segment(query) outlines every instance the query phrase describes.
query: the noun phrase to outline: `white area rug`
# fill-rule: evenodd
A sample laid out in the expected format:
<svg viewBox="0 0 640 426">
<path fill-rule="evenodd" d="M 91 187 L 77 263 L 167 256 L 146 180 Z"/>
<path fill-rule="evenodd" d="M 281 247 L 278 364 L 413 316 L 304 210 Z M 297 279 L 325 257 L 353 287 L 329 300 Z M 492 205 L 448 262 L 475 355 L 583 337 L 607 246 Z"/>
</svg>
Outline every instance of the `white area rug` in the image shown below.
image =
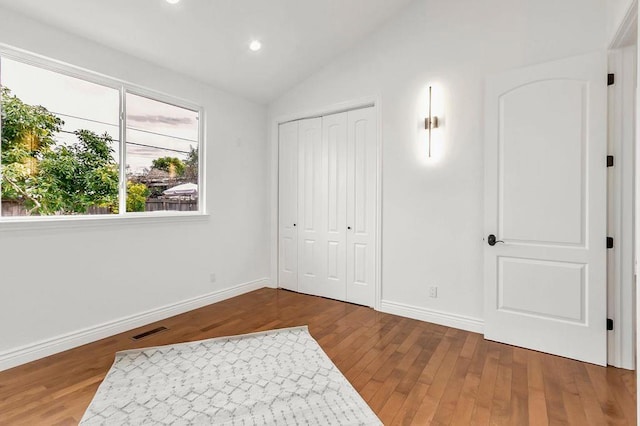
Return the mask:
<svg viewBox="0 0 640 426">
<path fill-rule="evenodd" d="M 380 421 L 360 396 L 323 351 L 304 326 L 174 345 L 118 352 L 114 363 L 81 421 L 80 425 L 140 425 L 144 424 L 197 425 L 381 425 Z"/>
</svg>

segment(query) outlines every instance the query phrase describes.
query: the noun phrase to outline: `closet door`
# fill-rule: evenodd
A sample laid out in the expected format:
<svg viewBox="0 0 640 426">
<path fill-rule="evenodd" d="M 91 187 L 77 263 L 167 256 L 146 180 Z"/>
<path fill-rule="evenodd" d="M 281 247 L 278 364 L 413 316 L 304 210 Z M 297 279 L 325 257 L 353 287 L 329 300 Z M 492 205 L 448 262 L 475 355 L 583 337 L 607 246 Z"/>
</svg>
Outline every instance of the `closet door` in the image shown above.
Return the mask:
<svg viewBox="0 0 640 426">
<path fill-rule="evenodd" d="M 299 162 L 298 181 L 298 288 L 300 292 L 311 294 L 317 294 L 322 285 L 326 259 L 324 248 L 326 244 L 326 232 L 323 225 L 322 184 L 322 157 L 321 118 L 299 120 L 298 145 L 298 156 Z"/>
<path fill-rule="evenodd" d="M 348 116 L 347 176 L 347 294 L 346 301 L 367 306 L 373 306 L 375 297 L 376 244 L 377 222 L 376 217 L 377 193 L 376 189 L 377 151 L 376 135 L 377 129 L 374 108 L 366 108 L 361 110 L 349 111 Z"/>
<path fill-rule="evenodd" d="M 346 211 L 347 197 L 346 192 L 347 156 L 347 112 L 328 116 L 322 117 L 322 193 L 321 206 L 324 238 L 322 239 L 325 262 L 321 270 L 323 274 L 315 295 L 346 301 L 346 242 L 347 228 Z"/>
<path fill-rule="evenodd" d="M 298 240 L 297 236 L 298 194 L 298 122 L 291 122 L 279 126 L 279 255 L 279 270 L 278 283 L 279 287 L 295 291 L 298 291 Z"/>
</svg>

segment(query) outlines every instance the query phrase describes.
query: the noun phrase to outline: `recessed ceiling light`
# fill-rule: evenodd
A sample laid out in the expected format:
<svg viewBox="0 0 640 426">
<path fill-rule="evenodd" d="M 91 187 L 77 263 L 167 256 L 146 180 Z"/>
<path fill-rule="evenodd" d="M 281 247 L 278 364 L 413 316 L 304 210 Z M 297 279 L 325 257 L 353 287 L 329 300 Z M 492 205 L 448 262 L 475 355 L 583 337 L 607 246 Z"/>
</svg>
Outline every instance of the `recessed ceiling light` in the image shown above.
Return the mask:
<svg viewBox="0 0 640 426">
<path fill-rule="evenodd" d="M 251 42 L 249 46 L 250 50 L 255 52 L 256 51 L 260 50 L 262 46 L 261 42 L 257 40 L 255 40 Z"/>
<path fill-rule="evenodd" d="M 176 4 L 181 0 L 165 0 L 168 2 L 166 3 L 172 4 Z"/>
</svg>

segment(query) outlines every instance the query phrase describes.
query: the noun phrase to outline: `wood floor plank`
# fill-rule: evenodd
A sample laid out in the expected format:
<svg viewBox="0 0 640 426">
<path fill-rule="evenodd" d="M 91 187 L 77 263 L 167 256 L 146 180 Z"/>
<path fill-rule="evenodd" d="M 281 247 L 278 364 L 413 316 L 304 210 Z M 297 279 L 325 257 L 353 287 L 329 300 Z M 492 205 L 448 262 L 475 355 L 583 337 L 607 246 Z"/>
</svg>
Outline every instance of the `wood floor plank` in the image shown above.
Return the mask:
<svg viewBox="0 0 640 426">
<path fill-rule="evenodd" d="M 560 373 L 557 369 L 557 364 L 554 357 L 553 357 L 543 359 L 543 363 L 546 367 L 544 371 L 545 397 L 547 404 L 547 412 L 550 424 L 569 424 L 569 421 L 563 397 L 563 388 Z"/>
<path fill-rule="evenodd" d="M 421 348 L 413 347 L 401 357 L 398 363 L 394 365 L 391 361 L 387 364 L 393 367 L 389 374 L 380 375 L 376 374 L 373 379 L 383 383 L 373 397 L 368 401 L 371 407 L 375 410 L 381 410 L 385 406 L 396 389 L 398 385 L 407 372 L 407 366 L 412 364 L 419 354 Z M 398 354 L 402 355 L 399 347 L 397 353 Z M 380 373 L 381 369 L 377 372 Z"/>
<path fill-rule="evenodd" d="M 408 368 L 407 373 L 398 385 L 396 390 L 406 395 L 408 395 L 415 386 L 429 363 L 434 363 L 431 359 L 435 352 L 439 342 L 440 338 L 434 336 L 433 334 L 424 332 L 421 337 L 417 342 L 417 346 L 422 350 L 416 359 Z"/>
<path fill-rule="evenodd" d="M 527 368 L 529 355 L 530 351 L 517 347 L 513 349 L 512 372 L 511 401 L 509 409 L 510 413 L 509 420 L 509 424 L 527 424 L 529 416 L 528 391 L 528 379 Z"/>
<path fill-rule="evenodd" d="M 621 407 L 627 421 L 630 422 L 635 422 L 637 413 L 636 410 L 636 401 L 634 395 L 629 392 L 622 375 L 620 374 L 620 370 L 607 370 L 608 382 L 613 382 L 618 385 L 612 387 L 612 393 Z"/>
<path fill-rule="evenodd" d="M 431 424 L 435 421 L 440 423 L 440 420 L 434 419 L 439 408 L 446 389 L 452 376 L 464 342 L 459 336 L 458 332 L 454 330 L 450 330 L 445 334 L 445 338 L 449 337 L 452 341 L 431 383 L 427 394 L 423 400 L 421 406 L 416 413 L 415 418 L 417 423 L 422 424 Z M 442 407 L 445 412 L 442 416 L 447 418 L 450 405 Z"/>
<path fill-rule="evenodd" d="M 471 360 L 472 359 L 459 355 L 456 361 L 455 365 L 440 399 L 436 413 L 434 417 L 434 422 L 445 424 L 450 424 L 459 401 L 462 390 Z"/>
<path fill-rule="evenodd" d="M 478 395 L 472 417 L 472 424 L 483 425 L 489 424 L 491 414 L 493 397 L 497 376 L 500 353 L 495 348 L 491 348 L 484 360 L 485 362 L 480 380 Z"/>
<path fill-rule="evenodd" d="M 571 424 L 579 425 L 635 425 L 636 380 L 634 372 L 596 366 L 484 340 L 482 335 L 377 312 L 369 308 L 287 291 L 265 288 L 114 336 L 0 373 L 0 425 L 66 425 L 78 423 L 113 361 L 116 351 L 184 342 L 307 324 L 312 335 L 386 425 L 528 425 Z M 131 336 L 164 325 L 168 330 L 134 342 Z"/>
<path fill-rule="evenodd" d="M 529 424 L 532 426 L 543 426 L 549 424 L 545 392 L 543 367 L 541 359 L 542 354 L 535 352 L 530 352 L 527 364 L 527 379 Z"/>
<path fill-rule="evenodd" d="M 628 424 L 629 420 L 626 418 L 622 409 L 614 395 L 613 391 L 610 387 L 607 378 L 606 369 L 601 367 L 585 364 L 584 366 L 587 372 L 591 385 L 597 396 L 601 410 L 606 419 L 607 424 L 618 425 Z"/>
<path fill-rule="evenodd" d="M 573 365 L 573 370 L 576 386 L 584 409 L 588 424 L 594 426 L 605 424 L 607 424 L 607 421 L 600 407 L 598 399 L 591 383 L 587 372 L 583 365 L 577 363 Z"/>
<path fill-rule="evenodd" d="M 491 411 L 491 424 L 508 424 L 509 420 L 511 404 L 513 365 L 513 348 L 505 345 L 500 345 L 500 356 L 498 364 Z"/>
<path fill-rule="evenodd" d="M 383 424 L 390 425 L 402 406 L 406 399 L 406 395 L 394 391 L 387 400 L 381 409 L 377 411 L 379 417 Z"/>
<path fill-rule="evenodd" d="M 405 400 L 390 424 L 395 425 L 410 425 L 413 423 L 413 419 L 429 389 L 429 385 L 418 382 L 416 382 L 410 393 L 405 395 Z"/>
<path fill-rule="evenodd" d="M 453 425 L 465 426 L 472 423 L 472 416 L 476 405 L 483 367 L 483 363 L 485 358 L 488 345 L 478 336 L 475 347 L 467 373 L 465 377 L 462 389 L 451 423 Z"/>
</svg>

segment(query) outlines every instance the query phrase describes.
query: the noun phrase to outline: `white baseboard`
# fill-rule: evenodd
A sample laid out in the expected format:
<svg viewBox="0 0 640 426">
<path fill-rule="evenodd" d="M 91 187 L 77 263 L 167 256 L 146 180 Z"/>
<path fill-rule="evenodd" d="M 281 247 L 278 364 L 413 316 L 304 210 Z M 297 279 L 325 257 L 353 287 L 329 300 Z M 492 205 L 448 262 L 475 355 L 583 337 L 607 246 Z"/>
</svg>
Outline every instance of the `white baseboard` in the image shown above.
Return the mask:
<svg viewBox="0 0 640 426">
<path fill-rule="evenodd" d="M 1 371 L 70 349 L 127 331 L 133 329 L 230 298 L 265 287 L 271 287 L 270 279 L 264 278 L 207 294 L 123 318 L 55 337 L 0 353 L 0 371 Z"/>
<path fill-rule="evenodd" d="M 270 288 L 276 289 L 279 288 L 277 283 L 278 281 L 276 275 L 276 278 L 272 277 L 269 279 L 269 283 L 266 286 Z"/>
<path fill-rule="evenodd" d="M 448 313 L 409 305 L 400 303 L 382 300 L 380 304 L 380 311 L 387 313 L 410 318 L 473 332 L 483 334 L 484 330 L 484 322 L 482 319 L 461 315 Z"/>
</svg>

